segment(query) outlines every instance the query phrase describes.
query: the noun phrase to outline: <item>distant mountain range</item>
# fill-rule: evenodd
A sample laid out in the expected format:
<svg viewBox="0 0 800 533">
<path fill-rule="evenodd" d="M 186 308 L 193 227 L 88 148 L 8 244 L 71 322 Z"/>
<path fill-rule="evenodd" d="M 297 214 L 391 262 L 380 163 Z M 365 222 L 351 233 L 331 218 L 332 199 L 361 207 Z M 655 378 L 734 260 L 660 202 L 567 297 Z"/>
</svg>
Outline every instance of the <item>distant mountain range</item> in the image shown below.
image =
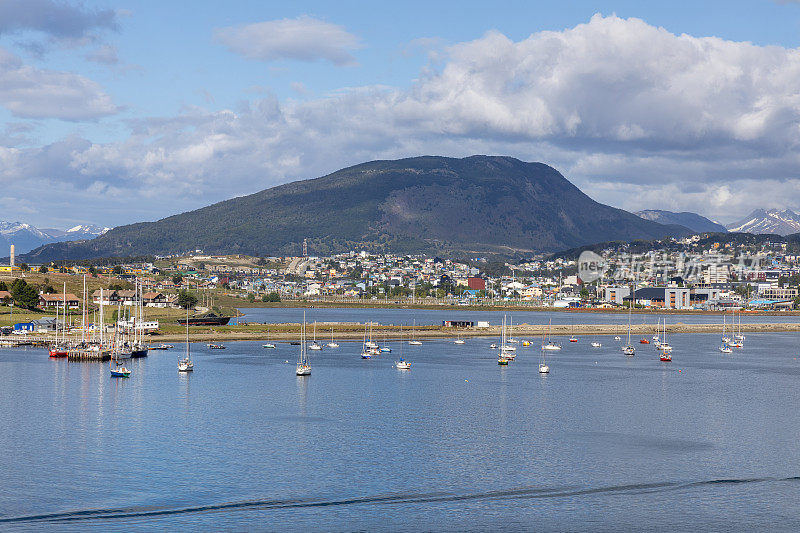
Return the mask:
<svg viewBox="0 0 800 533">
<path fill-rule="evenodd" d="M 680 225 L 699 233 L 714 232 L 727 232 L 728 230 L 722 225 L 712 221 L 707 218 L 692 212 L 674 212 L 659 210 L 644 210 L 636 212 L 637 215 L 645 219 L 664 224 Z"/>
<path fill-rule="evenodd" d="M 15 245 L 15 254 L 23 254 L 48 243 L 92 239 L 106 232 L 111 228 L 103 228 L 92 225 L 79 225 L 66 230 L 52 229 L 39 229 L 27 223 L 0 221 L 0 244 L 7 252 L 11 244 Z"/>
<path fill-rule="evenodd" d="M 561 250 L 590 243 L 614 240 L 651 239 L 692 234 L 688 228 L 649 221 L 625 211 L 595 202 L 554 169 L 542 163 L 526 163 L 510 157 L 474 156 L 461 159 L 429 156 L 389 161 L 374 161 L 353 166 L 319 178 L 286 184 L 153 222 L 117 227 L 90 241 L 47 244 L 27 255 L 29 262 L 134 255 L 166 255 L 202 249 L 205 253 L 239 253 L 251 255 L 301 255 L 304 237 L 308 239 L 310 254 L 321 255 L 364 249 L 379 252 L 444 254 L 499 254 L 510 256 Z"/>
<path fill-rule="evenodd" d="M 743 219 L 727 225 L 728 230 L 732 232 L 738 232 L 760 234 L 776 234 L 784 236 L 800 232 L 800 215 L 788 209 L 784 210 L 772 209 L 757 209 Z"/>
</svg>

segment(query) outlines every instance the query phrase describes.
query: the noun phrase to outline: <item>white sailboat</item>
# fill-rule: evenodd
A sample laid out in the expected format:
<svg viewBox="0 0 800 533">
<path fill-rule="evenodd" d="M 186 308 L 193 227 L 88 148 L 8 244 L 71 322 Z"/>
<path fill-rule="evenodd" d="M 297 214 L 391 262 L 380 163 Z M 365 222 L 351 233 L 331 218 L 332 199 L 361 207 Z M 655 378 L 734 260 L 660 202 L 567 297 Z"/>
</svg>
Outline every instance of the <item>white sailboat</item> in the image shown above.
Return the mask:
<svg viewBox="0 0 800 533">
<path fill-rule="evenodd" d="M 740 312 L 739 325 L 739 333 L 734 335 L 732 341 L 727 344 L 733 348 L 743 348 L 743 343 L 744 337 L 741 333 L 741 314 Z M 732 332 L 735 332 L 735 313 L 732 322 Z"/>
<path fill-rule="evenodd" d="M 296 376 L 309 376 L 311 373 L 311 369 L 308 358 L 306 340 L 306 321 L 305 312 L 304 310 L 303 321 L 301 332 L 300 355 L 296 368 Z"/>
<path fill-rule="evenodd" d="M 399 360 L 395 362 L 395 367 L 400 370 L 411 370 L 411 362 L 406 360 L 402 357 L 403 347 L 403 341 L 402 324 L 400 330 L 400 346 L 401 356 Z"/>
<path fill-rule="evenodd" d="M 367 348 L 372 349 L 379 350 L 379 345 L 372 340 L 372 323 L 370 320 L 369 325 L 369 338 L 364 343 Z"/>
<path fill-rule="evenodd" d="M 622 351 L 625 356 L 630 357 L 635 355 L 635 348 L 631 342 L 631 322 L 632 304 L 634 297 L 635 293 L 631 295 L 631 302 L 629 305 L 629 316 L 627 336 L 627 344 L 623 347 Z"/>
<path fill-rule="evenodd" d="M 498 355 L 497 365 L 507 366 L 511 358 L 507 356 L 514 351 L 506 351 L 507 346 L 506 321 L 506 316 L 504 316 L 502 325 L 501 336 L 501 347 L 500 351 Z"/>
<path fill-rule="evenodd" d="M 414 334 L 415 330 L 415 326 L 416 324 L 414 319 L 412 332 L 411 336 L 411 340 L 407 343 L 410 345 L 423 345 L 422 341 L 416 340 Z"/>
<path fill-rule="evenodd" d="M 542 350 L 549 351 L 556 351 L 561 350 L 561 344 L 553 341 L 551 337 L 551 333 L 552 319 L 550 319 L 548 326 L 547 334 L 546 339 L 543 339 Z"/>
<path fill-rule="evenodd" d="M 327 347 L 332 348 L 338 348 L 339 346 L 339 344 L 334 341 L 333 333 L 333 329 L 331 326 L 331 342 L 326 345 Z"/>
<path fill-rule="evenodd" d="M 178 361 L 178 372 L 189 372 L 193 371 L 193 362 L 191 361 L 190 354 L 189 331 L 189 313 L 187 307 L 186 334 L 186 346 L 185 357 Z"/>
<path fill-rule="evenodd" d="M 726 314 L 723 314 L 723 330 L 721 340 L 721 342 L 726 344 L 730 343 L 731 339 L 727 336 L 726 331 Z"/>
<path fill-rule="evenodd" d="M 316 320 L 314 321 L 313 330 L 313 342 L 309 345 L 309 349 L 314 350 L 322 350 L 322 348 L 316 341 Z"/>
<path fill-rule="evenodd" d="M 721 338 L 721 343 L 718 349 L 721 353 L 728 354 L 732 353 L 734 351 L 729 344 L 731 339 L 726 335 L 726 326 L 725 315 L 723 315 L 723 330 Z"/>
<path fill-rule="evenodd" d="M 509 318 L 508 338 L 504 344 L 514 344 L 518 343 L 518 340 L 513 338 L 513 316 L 512 314 Z"/>
<path fill-rule="evenodd" d="M 271 349 L 275 349 L 276 345 L 273 343 L 268 342 L 269 340 L 269 327 L 267 327 L 266 338 L 265 340 L 268 341 L 263 344 L 262 345 L 263 348 Z"/>
<path fill-rule="evenodd" d="M 545 355 L 547 350 L 545 348 L 545 340 L 543 335 L 541 355 L 541 360 L 538 366 L 538 372 L 541 374 L 548 374 L 550 369 L 546 363 L 546 359 Z M 548 329 L 548 336 L 549 334 L 549 327 Z"/>
</svg>

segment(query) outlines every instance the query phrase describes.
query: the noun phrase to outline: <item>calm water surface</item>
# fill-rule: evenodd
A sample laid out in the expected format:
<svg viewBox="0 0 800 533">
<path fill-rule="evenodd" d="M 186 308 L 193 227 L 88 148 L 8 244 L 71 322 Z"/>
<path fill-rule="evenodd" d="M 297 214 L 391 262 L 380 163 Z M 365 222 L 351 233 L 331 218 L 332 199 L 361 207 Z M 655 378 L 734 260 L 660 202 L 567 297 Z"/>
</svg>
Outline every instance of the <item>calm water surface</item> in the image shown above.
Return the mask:
<svg viewBox="0 0 800 533">
<path fill-rule="evenodd" d="M 725 357 L 717 351 L 718 335 L 674 335 L 674 363 L 659 363 L 653 346 L 639 346 L 635 358 L 625 358 L 610 337 L 599 350 L 588 347 L 588 337 L 550 357 L 551 375 L 537 375 L 538 349 L 522 347 L 515 363 L 499 368 L 486 339 L 470 339 L 463 347 L 442 340 L 402 350 L 414 366 L 408 373 L 392 368 L 402 346 L 373 360 L 360 360 L 358 343 L 341 343 L 340 349 L 312 353 L 313 376 L 298 379 L 293 373 L 298 348 L 281 343 L 275 351 L 253 342 L 230 343 L 224 352 L 194 344 L 196 372 L 179 376 L 175 364 L 182 346 L 130 362 L 131 379 L 110 379 L 107 365 L 50 360 L 41 349 L 0 349 L 0 529 L 116 530 L 477 530 L 800 530 L 800 386 L 800 353 L 796 334 L 748 334 L 745 348 Z"/>
</svg>

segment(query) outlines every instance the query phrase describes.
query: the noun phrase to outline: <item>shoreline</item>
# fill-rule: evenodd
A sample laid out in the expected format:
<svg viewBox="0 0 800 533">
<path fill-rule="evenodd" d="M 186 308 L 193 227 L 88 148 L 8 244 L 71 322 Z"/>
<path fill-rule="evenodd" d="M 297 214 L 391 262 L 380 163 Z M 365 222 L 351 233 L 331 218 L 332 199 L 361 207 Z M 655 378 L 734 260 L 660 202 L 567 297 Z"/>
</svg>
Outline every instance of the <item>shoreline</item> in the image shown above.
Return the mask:
<svg viewBox="0 0 800 533">
<path fill-rule="evenodd" d="M 260 330 L 238 331 L 234 330 L 190 332 L 190 342 L 249 341 L 284 341 L 297 340 L 299 336 L 300 324 L 280 324 L 280 330 L 271 329 L 267 338 L 266 325 Z M 501 326 L 491 326 L 487 328 L 447 328 L 439 326 L 418 326 L 414 328 L 403 327 L 402 340 L 409 340 L 412 328 L 416 339 L 446 339 L 459 337 L 466 338 L 473 337 L 478 338 L 501 337 Z M 554 325 L 550 327 L 550 335 L 559 337 L 595 335 L 609 336 L 614 335 L 627 335 L 627 326 L 612 324 L 585 324 L 583 325 Z M 776 332 L 781 333 L 800 332 L 800 323 L 766 323 L 762 324 L 741 324 L 742 333 L 765 333 Z M 668 324 L 666 330 L 668 334 L 683 333 L 721 333 L 723 324 L 693 324 L 675 323 Z M 531 340 L 541 337 L 547 333 L 548 325 L 537 325 L 522 324 L 514 326 L 513 333 L 516 338 Z M 358 341 L 364 338 L 363 324 L 356 329 L 339 324 L 341 329 L 334 328 L 334 340 L 339 341 Z M 373 339 L 383 339 L 397 341 L 401 339 L 399 326 L 381 326 L 373 328 L 372 335 Z M 155 345 L 161 342 L 182 342 L 185 338 L 185 334 L 167 333 L 148 338 L 148 344 Z M 636 343 L 642 335 L 649 339 L 655 332 L 655 325 L 631 325 L 631 335 L 636 337 Z M 323 330 L 318 339 L 319 344 L 327 344 L 331 332 Z"/>
</svg>

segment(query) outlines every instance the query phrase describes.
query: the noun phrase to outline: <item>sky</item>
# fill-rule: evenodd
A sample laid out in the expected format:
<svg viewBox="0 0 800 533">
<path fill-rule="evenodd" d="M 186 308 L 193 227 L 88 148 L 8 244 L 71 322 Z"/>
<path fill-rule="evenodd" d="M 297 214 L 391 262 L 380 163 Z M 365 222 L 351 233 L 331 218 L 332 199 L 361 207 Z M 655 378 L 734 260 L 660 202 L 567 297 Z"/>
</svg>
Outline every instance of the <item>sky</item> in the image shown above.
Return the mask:
<svg viewBox="0 0 800 533">
<path fill-rule="evenodd" d="M 786 0 L 641 2 L 431 1 L 380 2 L 148 1 L 0 0 L 0 220 L 27 222 L 38 227 L 67 228 L 81 223 L 111 226 L 158 219 L 295 180 L 317 177 L 363 161 L 429 155 L 460 157 L 476 154 L 508 155 L 553 166 L 595 200 L 628 210 L 655 209 L 696 212 L 729 223 L 757 208 L 800 209 L 800 2 Z"/>
</svg>

